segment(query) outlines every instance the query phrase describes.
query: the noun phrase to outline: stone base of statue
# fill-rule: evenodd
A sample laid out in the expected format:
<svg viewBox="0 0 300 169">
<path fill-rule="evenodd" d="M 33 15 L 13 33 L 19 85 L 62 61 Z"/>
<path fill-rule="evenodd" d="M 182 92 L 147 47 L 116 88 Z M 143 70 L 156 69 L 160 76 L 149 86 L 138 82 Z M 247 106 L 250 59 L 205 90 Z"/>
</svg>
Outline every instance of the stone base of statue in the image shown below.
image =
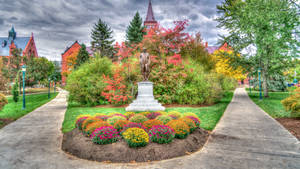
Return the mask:
<svg viewBox="0 0 300 169">
<path fill-rule="evenodd" d="M 127 107 L 126 106 L 126 111 L 130 111 L 134 112 L 139 111 L 163 111 L 165 110 L 165 106 L 164 108 L 157 100 L 156 101 L 153 95 L 153 83 L 148 81 L 138 82 L 138 95 L 136 99 Z"/>
</svg>

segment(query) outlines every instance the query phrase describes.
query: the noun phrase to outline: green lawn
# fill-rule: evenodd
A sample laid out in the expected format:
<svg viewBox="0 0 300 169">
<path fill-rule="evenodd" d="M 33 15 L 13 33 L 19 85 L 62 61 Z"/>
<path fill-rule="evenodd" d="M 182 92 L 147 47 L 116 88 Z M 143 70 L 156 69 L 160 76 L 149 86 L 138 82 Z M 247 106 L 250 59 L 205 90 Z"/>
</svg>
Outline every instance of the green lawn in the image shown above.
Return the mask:
<svg viewBox="0 0 300 169">
<path fill-rule="evenodd" d="M 165 111 L 170 111 L 187 112 L 191 112 L 196 113 L 199 117 L 201 121 L 201 123 L 200 127 L 201 127 L 207 130 L 213 130 L 219 120 L 223 114 L 227 106 L 230 102 L 232 98 L 233 94 L 233 92 L 230 92 L 226 93 L 222 100 L 218 103 L 212 106 L 196 108 L 185 107 L 181 108 L 169 108 Z M 78 115 L 83 114 L 90 114 L 92 115 L 98 113 L 107 113 L 116 112 L 125 113 L 125 109 L 123 108 L 101 108 L 79 107 L 72 107 L 70 105 L 65 115 L 65 117 L 62 130 L 64 133 L 73 130 L 75 127 L 75 120 Z"/>
<path fill-rule="evenodd" d="M 57 96 L 58 93 L 52 94 L 54 93 L 51 93 L 51 97 L 52 98 L 48 99 L 48 94 L 37 94 L 27 95 L 26 98 L 26 109 L 22 110 L 22 104 L 23 104 L 22 100 L 22 96 L 19 96 L 19 100 L 16 104 L 13 100 L 12 97 L 8 97 L 8 103 L 0 112 L 0 119 L 11 119 L 15 120 L 27 114 L 37 108 L 48 102 Z M 1 126 L 1 121 L 0 124 Z"/>
<path fill-rule="evenodd" d="M 270 115 L 274 118 L 286 117 L 290 117 L 290 113 L 286 111 L 281 103 L 281 99 L 282 100 L 289 96 L 288 92 L 270 92 L 269 95 L 271 97 L 267 98 L 263 98 L 263 100 L 260 100 L 259 97 L 259 92 L 257 91 L 252 91 L 251 94 L 248 90 L 248 94 L 253 101 L 260 107 Z"/>
</svg>

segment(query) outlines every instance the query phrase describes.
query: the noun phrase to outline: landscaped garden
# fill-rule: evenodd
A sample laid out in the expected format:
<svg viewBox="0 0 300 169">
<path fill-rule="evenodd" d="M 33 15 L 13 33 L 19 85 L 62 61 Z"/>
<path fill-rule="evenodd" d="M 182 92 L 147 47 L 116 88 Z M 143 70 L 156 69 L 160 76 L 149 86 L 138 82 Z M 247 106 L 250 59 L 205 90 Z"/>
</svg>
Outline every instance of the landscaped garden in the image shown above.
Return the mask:
<svg viewBox="0 0 300 169">
<path fill-rule="evenodd" d="M 8 102 L 9 103 L 5 105 L 1 111 L 0 109 L 0 128 L 1 128 L 9 123 L 14 121 L 23 116 L 31 112 L 35 109 L 39 107 L 48 102 L 57 96 L 57 93 L 52 93 L 50 99 L 48 99 L 48 94 L 38 94 L 26 95 L 26 108 L 24 109 L 22 109 L 23 104 L 22 100 L 22 96 L 19 96 L 18 102 L 14 102 L 13 99 L 13 97 L 7 97 Z"/>
</svg>

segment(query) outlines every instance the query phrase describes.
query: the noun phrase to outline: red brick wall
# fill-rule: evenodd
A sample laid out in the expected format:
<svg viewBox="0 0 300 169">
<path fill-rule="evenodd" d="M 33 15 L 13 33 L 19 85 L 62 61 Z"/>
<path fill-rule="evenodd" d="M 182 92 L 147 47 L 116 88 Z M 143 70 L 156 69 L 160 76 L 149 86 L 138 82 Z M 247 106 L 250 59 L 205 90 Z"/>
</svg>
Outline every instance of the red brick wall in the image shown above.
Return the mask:
<svg viewBox="0 0 300 169">
<path fill-rule="evenodd" d="M 62 67 L 61 67 L 62 69 L 62 85 L 65 85 L 66 83 L 66 76 L 64 76 L 63 72 L 66 72 L 67 70 L 67 65 L 66 58 L 72 54 L 72 53 L 77 52 L 79 51 L 81 47 L 79 43 L 77 42 L 75 42 L 66 52 L 62 54 Z"/>
</svg>

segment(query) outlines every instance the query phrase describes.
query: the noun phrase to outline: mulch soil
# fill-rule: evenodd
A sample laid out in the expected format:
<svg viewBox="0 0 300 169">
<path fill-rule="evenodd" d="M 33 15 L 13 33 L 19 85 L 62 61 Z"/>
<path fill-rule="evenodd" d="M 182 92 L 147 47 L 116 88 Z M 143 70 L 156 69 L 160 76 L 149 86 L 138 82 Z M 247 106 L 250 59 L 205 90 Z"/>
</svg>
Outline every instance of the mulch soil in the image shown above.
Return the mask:
<svg viewBox="0 0 300 169">
<path fill-rule="evenodd" d="M 111 144 L 103 145 L 99 145 L 92 142 L 91 139 L 85 136 L 76 128 L 70 132 L 64 134 L 63 138 L 62 149 L 66 152 L 80 158 L 94 161 L 105 162 L 122 162 L 126 163 L 131 162 L 142 162 L 157 161 L 186 155 L 197 151 L 203 147 L 207 140 L 209 135 L 208 132 L 202 129 L 197 129 L 185 139 L 174 139 L 170 144 L 165 144 L 149 143 L 147 146 L 138 148 L 130 148 L 127 144 L 123 139 L 115 143 Z"/>
<path fill-rule="evenodd" d="M 0 117 L 0 129 L 12 122 L 16 120 L 10 119 L 1 119 Z"/>
<path fill-rule="evenodd" d="M 300 139 L 300 118 L 277 118 L 276 120 L 282 125 L 289 131 L 297 138 L 298 138 L 299 141 Z"/>
</svg>

